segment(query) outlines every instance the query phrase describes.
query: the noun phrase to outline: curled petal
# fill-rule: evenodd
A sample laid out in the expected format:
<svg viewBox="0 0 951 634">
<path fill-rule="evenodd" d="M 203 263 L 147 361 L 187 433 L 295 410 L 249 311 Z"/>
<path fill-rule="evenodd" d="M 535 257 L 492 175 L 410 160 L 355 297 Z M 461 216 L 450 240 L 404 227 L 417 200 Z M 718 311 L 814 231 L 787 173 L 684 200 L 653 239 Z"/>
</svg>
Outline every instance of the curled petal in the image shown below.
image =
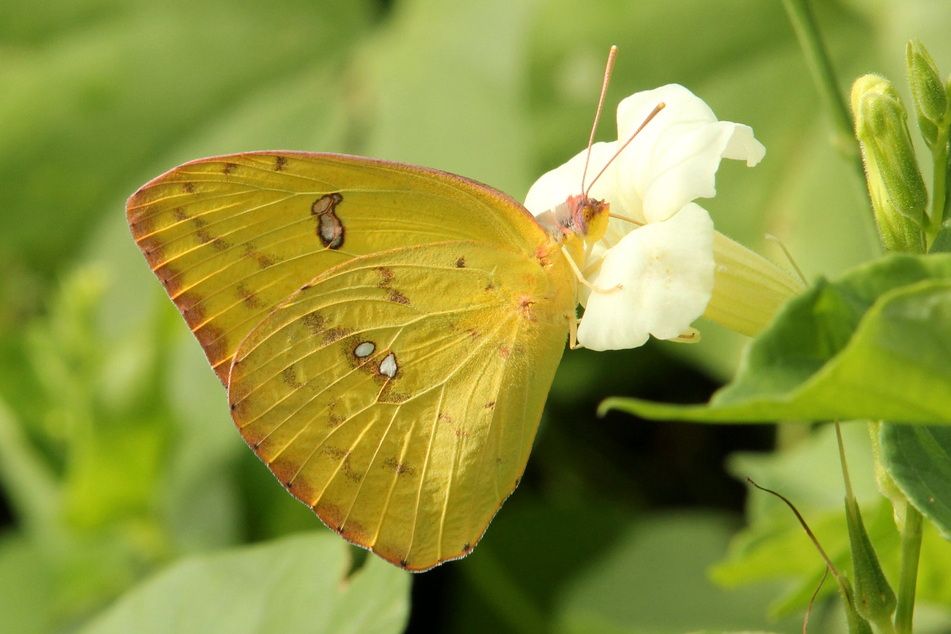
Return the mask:
<svg viewBox="0 0 951 634">
<path fill-rule="evenodd" d="M 524 205 L 533 215 L 537 216 L 565 202 L 569 196 L 582 194 L 582 180 L 587 152 L 586 148 L 564 164 L 542 175 L 531 187 L 526 197 Z M 616 152 L 617 144 L 601 142 L 592 145 L 586 185 L 590 183 L 601 169 Z M 590 196 L 600 200 L 604 200 L 613 205 L 616 201 L 615 193 L 614 173 L 609 170 L 591 187 Z"/>
<path fill-rule="evenodd" d="M 621 285 L 619 289 L 609 292 L 591 292 L 578 331 L 578 340 L 583 346 L 595 350 L 623 349 L 640 346 L 652 335 L 661 339 L 672 339 L 687 331 L 691 323 L 702 315 L 711 297 L 714 277 L 713 224 L 707 211 L 694 204 L 689 204 L 665 221 L 653 223 L 632 231 L 606 253 L 593 283 L 598 289 L 606 290 Z"/>
<path fill-rule="evenodd" d="M 689 202 L 699 197 L 715 196 L 715 174 L 722 158 L 745 160 L 749 167 L 758 163 L 765 154 L 765 148 L 754 138 L 752 130 L 746 125 L 718 121 L 708 106 L 683 86 L 672 84 L 654 90 L 639 92 L 623 100 L 618 108 L 618 128 L 620 143 L 626 141 L 658 104 L 663 102 L 665 106 L 618 158 L 616 167 L 617 197 L 622 207 L 630 213 L 642 214 L 650 223 L 667 219 Z"/>
</svg>

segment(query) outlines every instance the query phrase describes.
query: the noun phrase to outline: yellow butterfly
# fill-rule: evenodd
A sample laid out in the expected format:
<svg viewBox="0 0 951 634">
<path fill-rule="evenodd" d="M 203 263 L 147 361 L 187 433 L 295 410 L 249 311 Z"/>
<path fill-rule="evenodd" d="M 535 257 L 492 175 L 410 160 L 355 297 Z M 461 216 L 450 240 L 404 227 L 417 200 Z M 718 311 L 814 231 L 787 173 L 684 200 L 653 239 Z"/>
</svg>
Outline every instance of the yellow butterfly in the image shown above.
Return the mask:
<svg viewBox="0 0 951 634">
<path fill-rule="evenodd" d="M 469 553 L 522 476 L 553 377 L 576 317 L 579 263 L 586 248 L 604 234 L 607 206 L 582 196 L 572 197 L 540 223 L 515 200 L 485 185 L 441 171 L 354 156 L 284 152 L 256 152 L 197 160 L 175 168 L 143 186 L 128 201 L 127 216 L 135 240 L 197 338 L 227 390 L 233 418 L 243 438 L 291 494 L 312 508 L 323 522 L 349 540 L 406 569 L 420 571 Z"/>
</svg>

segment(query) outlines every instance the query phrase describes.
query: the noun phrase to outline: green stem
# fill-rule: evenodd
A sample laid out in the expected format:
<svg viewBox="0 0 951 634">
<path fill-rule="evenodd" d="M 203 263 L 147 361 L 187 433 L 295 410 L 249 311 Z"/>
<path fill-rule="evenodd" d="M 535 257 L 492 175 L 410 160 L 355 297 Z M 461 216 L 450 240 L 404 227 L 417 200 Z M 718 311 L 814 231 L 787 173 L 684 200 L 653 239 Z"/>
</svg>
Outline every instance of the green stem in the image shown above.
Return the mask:
<svg viewBox="0 0 951 634">
<path fill-rule="evenodd" d="M 914 608 L 919 559 L 922 537 L 922 514 L 909 503 L 906 507 L 904 528 L 902 532 L 901 551 L 901 567 L 896 611 L 895 616 L 895 629 L 898 634 L 911 634 Z"/>
<path fill-rule="evenodd" d="M 4 402 L 0 400 L 0 480 L 8 494 L 15 513 L 24 528 L 35 536 L 42 538 L 53 538 L 58 530 L 57 516 L 59 505 L 59 493 L 55 478 L 25 437 L 13 413 Z"/>
<path fill-rule="evenodd" d="M 854 134 L 850 112 L 839 86 L 832 63 L 820 34 L 817 23 L 808 0 L 782 0 L 816 86 L 832 117 L 833 124 L 836 129 L 836 144 L 841 152 L 853 162 L 864 182 L 865 173 L 860 156 L 860 150 Z"/>
<path fill-rule="evenodd" d="M 944 218 L 947 194 L 948 160 L 948 139 L 949 131 L 948 127 L 941 127 L 932 152 L 933 164 L 933 180 L 930 223 L 927 232 L 929 245 L 939 231 Z"/>
</svg>

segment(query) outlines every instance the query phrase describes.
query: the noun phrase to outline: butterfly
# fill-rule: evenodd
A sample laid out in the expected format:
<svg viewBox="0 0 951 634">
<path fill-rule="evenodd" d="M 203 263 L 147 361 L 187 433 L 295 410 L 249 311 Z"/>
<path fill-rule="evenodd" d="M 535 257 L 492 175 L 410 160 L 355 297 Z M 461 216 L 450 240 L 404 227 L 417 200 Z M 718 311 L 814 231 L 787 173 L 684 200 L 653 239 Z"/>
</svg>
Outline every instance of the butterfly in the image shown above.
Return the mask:
<svg viewBox="0 0 951 634">
<path fill-rule="evenodd" d="M 358 156 L 291 152 L 253 152 L 195 160 L 175 168 L 142 186 L 127 202 L 127 218 L 135 241 L 201 345 L 211 365 L 227 389 L 232 417 L 243 439 L 291 494 L 310 507 L 330 529 L 406 570 L 421 571 L 470 553 L 522 476 L 553 378 L 576 318 L 580 262 L 586 249 L 605 232 L 607 205 L 580 194 L 537 220 L 516 200 L 485 185 L 441 171 Z"/>
</svg>

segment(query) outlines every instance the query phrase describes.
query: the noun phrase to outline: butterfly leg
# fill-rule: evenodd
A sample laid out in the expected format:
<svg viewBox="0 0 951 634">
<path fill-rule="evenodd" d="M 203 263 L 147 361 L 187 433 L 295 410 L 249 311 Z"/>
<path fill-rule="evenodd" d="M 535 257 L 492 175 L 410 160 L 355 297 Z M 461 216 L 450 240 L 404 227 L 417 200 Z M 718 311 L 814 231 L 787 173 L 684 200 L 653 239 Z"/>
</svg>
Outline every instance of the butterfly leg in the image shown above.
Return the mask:
<svg viewBox="0 0 951 634">
<path fill-rule="evenodd" d="M 691 327 L 677 337 L 670 340 L 670 341 L 678 343 L 686 343 L 691 344 L 700 342 L 701 337 L 700 332 L 696 329 Z"/>
<path fill-rule="evenodd" d="M 604 294 L 611 293 L 621 289 L 623 285 L 619 284 L 607 289 L 596 286 L 587 280 L 582 273 L 566 248 L 562 245 L 561 249 L 564 256 L 567 260 L 571 268 L 579 282 L 590 289 L 593 292 Z"/>
<path fill-rule="evenodd" d="M 583 347 L 578 341 L 577 336 L 579 320 L 575 314 L 569 316 L 569 350 L 575 350 Z"/>
</svg>

